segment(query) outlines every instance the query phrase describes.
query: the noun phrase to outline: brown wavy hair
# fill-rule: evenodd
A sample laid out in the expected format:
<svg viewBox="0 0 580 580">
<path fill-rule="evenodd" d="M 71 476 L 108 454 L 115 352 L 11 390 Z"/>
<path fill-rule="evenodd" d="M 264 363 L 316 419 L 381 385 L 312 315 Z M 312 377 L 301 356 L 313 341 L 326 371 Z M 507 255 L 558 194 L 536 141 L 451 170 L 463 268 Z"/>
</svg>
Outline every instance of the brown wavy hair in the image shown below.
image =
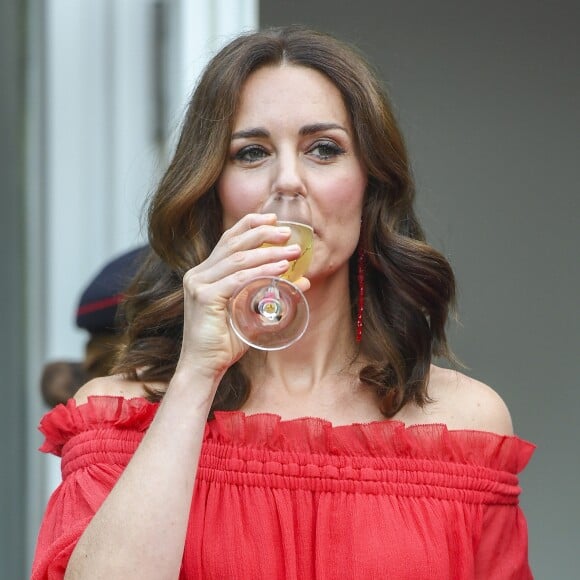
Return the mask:
<svg viewBox="0 0 580 580">
<path fill-rule="evenodd" d="M 283 27 L 242 35 L 223 48 L 209 63 L 190 101 L 174 156 L 150 202 L 148 213 L 151 254 L 134 283 L 124 309 L 127 325 L 125 344 L 115 370 L 140 381 L 169 381 L 175 371 L 182 340 L 183 308 L 183 273 L 206 259 L 222 235 L 222 211 L 215 187 L 227 156 L 238 101 L 245 79 L 260 67 L 285 63 L 312 68 L 327 76 L 340 91 L 351 116 L 356 147 L 369 175 L 363 206 L 363 225 L 360 244 L 366 258 L 366 287 L 363 336 L 359 351 L 370 362 L 360 373 L 361 381 L 376 391 L 384 416 L 392 416 L 410 400 L 422 406 L 428 399 L 426 388 L 432 356 L 450 356 L 444 328 L 455 297 L 455 280 L 450 266 L 443 256 L 427 244 L 413 207 L 414 187 L 406 149 L 389 102 L 376 74 L 356 50 L 328 35 L 300 27 Z M 212 410 L 238 409 L 249 395 L 250 383 L 238 362 L 227 371 L 218 388 Z M 357 315 L 357 254 L 350 259 L 350 290 L 353 326 Z M 149 390 L 150 397 L 158 401 L 164 393 Z"/>
</svg>

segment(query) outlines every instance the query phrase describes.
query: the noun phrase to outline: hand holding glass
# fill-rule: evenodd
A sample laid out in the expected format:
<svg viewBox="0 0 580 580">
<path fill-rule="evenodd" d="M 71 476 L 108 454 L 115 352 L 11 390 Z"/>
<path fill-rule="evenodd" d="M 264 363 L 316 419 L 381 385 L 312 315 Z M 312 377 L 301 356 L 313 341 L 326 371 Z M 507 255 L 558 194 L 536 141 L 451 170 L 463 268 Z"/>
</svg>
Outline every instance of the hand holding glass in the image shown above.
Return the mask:
<svg viewBox="0 0 580 580">
<path fill-rule="evenodd" d="M 307 200 L 300 194 L 285 194 L 277 193 L 272 195 L 260 209 L 260 213 L 275 213 L 277 217 L 277 225 L 289 227 L 292 233 L 285 245 L 298 244 L 301 248 L 301 255 L 291 263 L 287 271 L 279 277 L 258 277 L 236 290 L 228 305 L 230 323 L 236 335 L 248 345 L 261 350 L 279 350 L 289 346 L 301 338 L 307 327 L 309 319 L 309 307 L 304 295 L 293 282 L 303 276 L 309 267 L 312 255 L 313 234 L 310 209 Z M 274 245 L 264 243 L 264 247 Z"/>
</svg>

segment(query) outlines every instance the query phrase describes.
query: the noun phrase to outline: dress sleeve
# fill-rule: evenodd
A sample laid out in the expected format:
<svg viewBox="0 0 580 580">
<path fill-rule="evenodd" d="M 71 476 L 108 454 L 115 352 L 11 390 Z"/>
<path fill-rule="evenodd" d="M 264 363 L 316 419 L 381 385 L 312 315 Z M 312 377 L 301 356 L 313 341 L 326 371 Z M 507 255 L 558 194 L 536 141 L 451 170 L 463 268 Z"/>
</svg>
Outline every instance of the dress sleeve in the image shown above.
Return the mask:
<svg viewBox="0 0 580 580">
<path fill-rule="evenodd" d="M 527 524 L 523 513 L 519 505 L 493 505 L 484 507 L 482 527 L 482 531 L 475 562 L 476 580 L 532 580 L 533 576 L 528 561 L 528 537 Z"/>
<path fill-rule="evenodd" d="M 492 468 L 497 474 L 496 482 L 498 493 L 495 501 L 482 505 L 482 516 L 480 533 L 475 554 L 475 579 L 480 580 L 532 580 L 533 576 L 528 560 L 528 531 L 525 516 L 519 504 L 519 497 L 521 490 L 518 477 L 527 465 L 535 449 L 535 445 L 516 436 L 498 438 L 496 444 L 488 446 L 486 457 L 486 466 Z"/>
<path fill-rule="evenodd" d="M 40 427 L 46 438 L 41 450 L 61 456 L 62 482 L 52 495 L 47 506 L 39 533 L 32 570 L 32 580 L 54 580 L 63 578 L 70 557 L 81 535 L 119 478 L 140 442 L 152 419 L 157 406 L 142 399 L 128 400 L 116 397 L 91 397 L 87 403 L 78 407 L 71 401 L 54 409 L 43 418 Z"/>
</svg>

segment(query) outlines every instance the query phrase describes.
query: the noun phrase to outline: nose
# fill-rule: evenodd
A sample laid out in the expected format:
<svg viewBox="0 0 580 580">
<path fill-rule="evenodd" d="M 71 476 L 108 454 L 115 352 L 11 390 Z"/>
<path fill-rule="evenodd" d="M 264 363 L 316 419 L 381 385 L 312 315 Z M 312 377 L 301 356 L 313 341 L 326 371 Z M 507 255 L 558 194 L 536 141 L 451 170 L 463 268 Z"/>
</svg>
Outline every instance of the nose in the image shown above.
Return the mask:
<svg viewBox="0 0 580 580">
<path fill-rule="evenodd" d="M 274 173 L 272 181 L 272 193 L 277 193 L 285 195 L 297 195 L 306 196 L 306 187 L 300 164 L 300 160 L 297 154 L 288 151 L 286 152 L 280 152 L 274 167 Z"/>
</svg>

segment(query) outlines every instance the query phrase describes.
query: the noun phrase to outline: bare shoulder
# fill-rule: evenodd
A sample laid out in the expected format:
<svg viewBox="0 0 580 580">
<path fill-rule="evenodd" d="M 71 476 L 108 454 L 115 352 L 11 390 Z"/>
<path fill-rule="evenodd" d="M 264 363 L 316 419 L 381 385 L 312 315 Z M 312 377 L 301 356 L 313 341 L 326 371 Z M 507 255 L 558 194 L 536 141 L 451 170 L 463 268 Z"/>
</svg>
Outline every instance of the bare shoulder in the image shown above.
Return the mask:
<svg viewBox="0 0 580 580">
<path fill-rule="evenodd" d="M 119 396 L 127 399 L 147 396 L 143 383 L 129 380 L 119 375 L 100 377 L 93 379 L 88 382 L 77 391 L 74 397 L 77 404 L 85 404 L 90 396 Z"/>
<path fill-rule="evenodd" d="M 451 429 L 470 429 L 486 431 L 507 435 L 513 435 L 513 426 L 509 410 L 500 395 L 489 386 L 484 383 L 469 377 L 457 371 L 446 369 L 432 365 L 428 387 L 428 394 L 434 402 L 425 407 L 425 413 L 441 420 Z"/>
</svg>

